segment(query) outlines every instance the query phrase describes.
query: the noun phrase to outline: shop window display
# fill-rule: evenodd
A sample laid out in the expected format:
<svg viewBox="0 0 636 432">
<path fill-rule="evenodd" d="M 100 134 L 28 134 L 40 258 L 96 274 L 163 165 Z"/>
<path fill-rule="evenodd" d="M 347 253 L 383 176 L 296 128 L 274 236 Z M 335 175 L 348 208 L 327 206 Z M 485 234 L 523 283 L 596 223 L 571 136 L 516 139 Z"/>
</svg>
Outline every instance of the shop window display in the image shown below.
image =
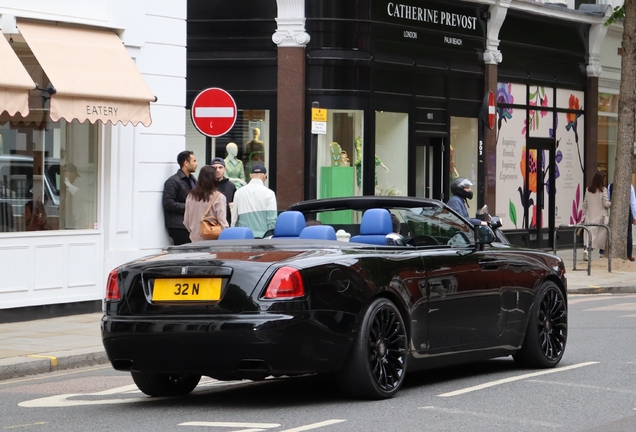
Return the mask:
<svg viewBox="0 0 636 432">
<path fill-rule="evenodd" d="M 363 125 L 363 110 L 333 110 L 329 109 L 327 116 L 327 133 L 323 135 L 318 135 L 317 144 L 317 190 L 318 198 L 357 196 L 362 195 L 362 154 L 364 146 Z M 328 220 L 320 220 L 324 223 L 353 223 L 354 214 L 350 211 L 321 216 L 332 218 Z"/>
<path fill-rule="evenodd" d="M 0 119 L 0 232 L 17 232 L 21 231 L 95 229 L 97 221 L 97 162 L 99 126 L 86 123 L 46 120 L 48 111 L 33 111 L 29 118 L 24 119 L 19 116 L 9 117 L 5 112 Z"/>
<path fill-rule="evenodd" d="M 375 173 L 375 195 L 382 196 L 407 195 L 408 179 L 408 131 L 409 115 L 404 113 L 376 111 L 376 138 Z"/>
<path fill-rule="evenodd" d="M 269 132 L 270 128 L 269 121 L 269 110 L 238 110 L 236 123 L 228 133 L 220 137 L 210 139 L 210 146 L 206 147 L 206 137 L 198 131 L 192 123 L 189 110 L 186 114 L 186 148 L 192 151 L 203 160 L 211 160 L 216 157 L 222 157 L 226 163 L 226 175 L 238 189 L 250 181 L 250 171 L 253 164 L 262 163 L 269 170 Z"/>
<path fill-rule="evenodd" d="M 474 118 L 451 117 L 450 152 L 450 179 L 461 177 L 469 179 L 474 185 L 478 184 L 477 178 L 478 172 L 477 167 L 478 119 Z M 475 193 L 472 199 L 468 200 L 469 212 L 473 213 L 477 206 L 477 197 Z M 448 193 L 447 197 L 451 197 L 451 193 Z"/>
</svg>

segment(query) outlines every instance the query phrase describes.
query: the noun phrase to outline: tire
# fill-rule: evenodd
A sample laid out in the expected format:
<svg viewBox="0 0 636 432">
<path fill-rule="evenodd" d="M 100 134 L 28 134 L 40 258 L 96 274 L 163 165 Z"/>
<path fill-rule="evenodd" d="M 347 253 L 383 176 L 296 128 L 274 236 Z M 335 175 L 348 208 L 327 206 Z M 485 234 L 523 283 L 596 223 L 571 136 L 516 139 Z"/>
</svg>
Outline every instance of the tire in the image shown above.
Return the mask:
<svg viewBox="0 0 636 432">
<path fill-rule="evenodd" d="M 197 386 L 201 378 L 201 375 L 185 375 L 157 373 L 131 372 L 132 377 L 139 390 L 148 395 L 156 397 L 167 396 L 180 396 L 188 394 Z"/>
<path fill-rule="evenodd" d="M 546 282 L 540 288 L 536 301 L 531 310 L 528 326 L 522 347 L 513 357 L 518 364 L 529 367 L 538 368 L 553 368 L 560 362 L 565 349 L 567 338 L 567 304 L 564 294 L 554 282 Z"/>
<path fill-rule="evenodd" d="M 378 298 L 372 302 L 366 311 L 345 366 L 338 375 L 338 382 L 341 389 L 344 393 L 350 396 L 367 399 L 385 399 L 393 397 L 402 385 L 405 376 L 408 344 L 408 337 L 402 316 L 396 306 L 386 298 Z"/>
</svg>

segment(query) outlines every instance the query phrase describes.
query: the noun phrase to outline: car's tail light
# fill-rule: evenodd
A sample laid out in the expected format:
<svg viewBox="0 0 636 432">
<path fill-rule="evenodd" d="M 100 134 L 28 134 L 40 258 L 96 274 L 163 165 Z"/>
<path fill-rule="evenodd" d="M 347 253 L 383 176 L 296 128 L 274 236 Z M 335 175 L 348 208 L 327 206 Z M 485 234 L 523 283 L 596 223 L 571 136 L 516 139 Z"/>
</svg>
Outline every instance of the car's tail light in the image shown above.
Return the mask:
<svg viewBox="0 0 636 432">
<path fill-rule="evenodd" d="M 118 270 L 114 268 L 110 273 L 108 277 L 106 287 L 105 300 L 110 301 L 115 301 L 120 300 L 121 297 L 118 280 Z"/>
<path fill-rule="evenodd" d="M 303 281 L 301 276 L 299 270 L 291 267 L 281 267 L 275 274 L 269 284 L 264 296 L 265 298 L 272 299 L 300 297 L 305 293 Z"/>
</svg>

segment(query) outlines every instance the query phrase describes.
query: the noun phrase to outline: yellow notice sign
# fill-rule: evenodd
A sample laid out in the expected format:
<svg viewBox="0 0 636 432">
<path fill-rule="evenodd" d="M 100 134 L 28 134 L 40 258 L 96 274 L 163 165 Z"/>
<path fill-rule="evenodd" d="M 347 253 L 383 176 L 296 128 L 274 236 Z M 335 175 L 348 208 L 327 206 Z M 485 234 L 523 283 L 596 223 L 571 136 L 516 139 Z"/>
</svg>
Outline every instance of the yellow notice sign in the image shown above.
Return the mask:
<svg viewBox="0 0 636 432">
<path fill-rule="evenodd" d="M 316 108 L 312 108 L 312 121 L 325 122 L 327 121 L 327 109 Z"/>
</svg>

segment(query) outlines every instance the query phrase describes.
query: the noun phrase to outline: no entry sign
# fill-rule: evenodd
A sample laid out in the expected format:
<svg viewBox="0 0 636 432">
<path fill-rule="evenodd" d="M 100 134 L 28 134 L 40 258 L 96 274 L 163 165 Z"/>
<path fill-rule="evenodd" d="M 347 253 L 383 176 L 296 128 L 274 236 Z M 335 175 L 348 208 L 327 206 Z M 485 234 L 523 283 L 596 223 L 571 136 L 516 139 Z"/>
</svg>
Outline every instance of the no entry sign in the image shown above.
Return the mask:
<svg viewBox="0 0 636 432">
<path fill-rule="evenodd" d="M 493 130 L 495 128 L 496 120 L 496 101 L 494 91 L 490 90 L 484 97 L 481 108 L 480 115 L 481 122 L 486 125 L 489 129 Z"/>
<path fill-rule="evenodd" d="M 233 126 L 237 117 L 237 109 L 235 101 L 227 91 L 219 88 L 209 88 L 199 93 L 194 99 L 191 110 L 191 115 L 192 121 L 196 128 L 203 134 L 210 137 L 218 137 L 227 133 Z"/>
<path fill-rule="evenodd" d="M 488 94 L 488 125 L 491 130 L 495 128 L 496 116 L 496 109 L 495 96 L 493 91 L 491 90 Z"/>
</svg>

